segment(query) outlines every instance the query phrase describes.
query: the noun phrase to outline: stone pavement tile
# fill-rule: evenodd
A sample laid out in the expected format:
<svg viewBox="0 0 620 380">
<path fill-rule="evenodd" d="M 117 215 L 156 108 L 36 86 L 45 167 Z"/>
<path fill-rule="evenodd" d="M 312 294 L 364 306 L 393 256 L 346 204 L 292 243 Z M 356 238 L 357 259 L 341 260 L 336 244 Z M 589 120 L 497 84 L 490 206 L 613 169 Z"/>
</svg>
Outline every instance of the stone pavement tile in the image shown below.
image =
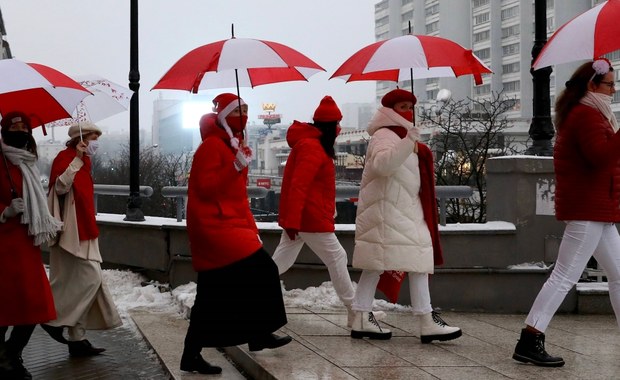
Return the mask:
<svg viewBox="0 0 620 380">
<path fill-rule="evenodd" d="M 476 367 L 426 367 L 423 369 L 438 379 L 455 380 L 453 379 L 464 380 L 485 380 L 508 379 L 510 378 L 503 375 L 483 366 Z"/>
<path fill-rule="evenodd" d="M 436 344 L 422 344 L 417 337 L 394 337 L 387 341 L 372 341 L 372 344 L 416 366 L 422 367 L 427 366 L 456 366 L 460 367 L 473 366 L 478 366 L 479 364 L 461 355 L 451 352 L 444 347 L 447 345 L 455 345 L 459 343 L 444 342 Z"/>
<path fill-rule="evenodd" d="M 392 336 L 410 336 L 411 333 L 402 329 L 398 327 L 398 323 L 395 322 L 401 319 L 405 319 L 405 317 L 400 315 L 396 316 L 390 316 L 389 313 L 387 318 L 379 322 L 381 326 L 384 326 L 392 331 Z M 350 329 L 346 325 L 347 319 L 346 315 L 334 314 L 330 314 L 320 313 L 321 317 L 347 329 L 348 332 L 347 335 L 350 335 Z"/>
<path fill-rule="evenodd" d="M 93 379 L 168 380 L 169 376 L 164 370 L 154 354 L 135 330 L 125 321 L 123 326 L 111 330 L 97 331 L 87 331 L 87 338 L 95 346 L 108 349 L 103 354 L 86 358 L 73 358 L 69 356 L 67 347 L 52 340 L 41 328 L 37 327 L 23 353 L 24 363 L 36 380 L 89 380 Z"/>
<path fill-rule="evenodd" d="M 200 374 L 181 371 L 179 367 L 183 348 L 183 343 L 188 326 L 188 321 L 179 315 L 171 313 L 158 313 L 135 309 L 129 312 L 131 317 L 148 343 L 156 352 L 159 359 L 170 374 L 173 379 L 195 379 L 204 378 L 205 376 Z M 220 379 L 241 380 L 247 379 L 224 356 L 214 348 L 203 348 L 201 354 L 205 360 L 214 365 L 222 367 L 222 374 L 214 377 Z"/>
<path fill-rule="evenodd" d="M 384 380 L 431 380 L 431 379 L 435 380 L 438 378 L 421 369 L 414 367 L 346 367 L 347 371 L 355 375 L 357 379 L 364 380 L 375 380 L 379 379 Z"/>
<path fill-rule="evenodd" d="M 345 328 L 333 323 L 324 317 L 324 315 L 310 314 L 290 314 L 287 316 L 288 320 L 286 328 L 294 331 L 300 335 L 344 335 L 349 336 L 349 330 Z"/>
</svg>

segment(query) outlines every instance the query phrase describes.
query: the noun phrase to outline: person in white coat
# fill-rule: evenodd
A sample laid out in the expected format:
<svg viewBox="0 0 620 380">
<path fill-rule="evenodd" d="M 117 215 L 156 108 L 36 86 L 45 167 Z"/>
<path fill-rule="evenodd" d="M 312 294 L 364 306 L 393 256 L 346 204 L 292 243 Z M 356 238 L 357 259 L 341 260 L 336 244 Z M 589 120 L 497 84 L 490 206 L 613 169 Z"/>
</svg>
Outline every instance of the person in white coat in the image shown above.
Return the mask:
<svg viewBox="0 0 620 380">
<path fill-rule="evenodd" d="M 396 89 L 387 93 L 382 99 L 382 104 L 371 120 L 367 129 L 371 138 L 368 146 L 359 197 L 356 221 L 355 246 L 352 267 L 363 269 L 352 306 L 355 313 L 351 334 L 351 338 L 391 339 L 391 331 L 380 326 L 372 311 L 374 295 L 382 272 L 390 270 L 408 272 L 412 308 L 413 314 L 418 320 L 419 332 L 422 343 L 429 343 L 434 340 L 444 341 L 458 338 L 462 333 L 460 328 L 447 325 L 432 308 L 429 289 L 429 274 L 434 272 L 434 257 L 433 238 L 426 222 L 423 206 L 420 196 L 421 181 L 418 151 L 423 149 L 431 154 L 427 147 L 419 142 L 419 132 L 413 123 L 413 108 L 417 100 L 412 92 Z M 434 189 L 434 182 L 430 186 Z"/>
</svg>

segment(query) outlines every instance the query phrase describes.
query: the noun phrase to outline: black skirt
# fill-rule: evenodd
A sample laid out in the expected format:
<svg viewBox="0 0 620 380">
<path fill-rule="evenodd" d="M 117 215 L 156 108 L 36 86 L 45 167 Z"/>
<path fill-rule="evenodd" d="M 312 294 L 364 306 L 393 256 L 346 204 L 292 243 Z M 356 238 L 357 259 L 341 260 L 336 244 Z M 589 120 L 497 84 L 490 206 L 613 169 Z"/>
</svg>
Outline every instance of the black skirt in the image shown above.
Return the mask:
<svg viewBox="0 0 620 380">
<path fill-rule="evenodd" d="M 196 299 L 191 311 L 190 319 L 189 338 L 203 347 L 223 347 L 243 344 L 276 331 L 287 323 L 278 270 L 276 265 L 266 251 L 262 247 L 249 257 L 222 268 L 199 272 L 198 274 Z"/>
</svg>

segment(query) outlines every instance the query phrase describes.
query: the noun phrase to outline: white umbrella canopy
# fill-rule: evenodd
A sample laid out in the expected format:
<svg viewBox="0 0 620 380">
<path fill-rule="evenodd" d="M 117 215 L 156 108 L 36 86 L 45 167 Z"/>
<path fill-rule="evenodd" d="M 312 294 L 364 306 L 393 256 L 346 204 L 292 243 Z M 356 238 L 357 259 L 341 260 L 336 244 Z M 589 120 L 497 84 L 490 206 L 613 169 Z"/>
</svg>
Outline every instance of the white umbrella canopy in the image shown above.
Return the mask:
<svg viewBox="0 0 620 380">
<path fill-rule="evenodd" d="M 127 110 L 134 91 L 97 75 L 84 75 L 82 76 L 75 76 L 74 79 L 85 88 L 89 90 L 92 94 L 84 98 L 77 106 L 72 115 L 72 118 L 62 119 L 48 125 L 53 127 L 71 125 L 72 123 L 89 121 L 95 123 L 102 120 Z"/>
<path fill-rule="evenodd" d="M 620 0 L 609 0 L 577 16 L 563 25 L 550 37 L 548 42 L 543 47 L 532 66 L 534 70 L 553 65 L 583 60 L 592 60 L 614 51 L 620 49 Z"/>
</svg>

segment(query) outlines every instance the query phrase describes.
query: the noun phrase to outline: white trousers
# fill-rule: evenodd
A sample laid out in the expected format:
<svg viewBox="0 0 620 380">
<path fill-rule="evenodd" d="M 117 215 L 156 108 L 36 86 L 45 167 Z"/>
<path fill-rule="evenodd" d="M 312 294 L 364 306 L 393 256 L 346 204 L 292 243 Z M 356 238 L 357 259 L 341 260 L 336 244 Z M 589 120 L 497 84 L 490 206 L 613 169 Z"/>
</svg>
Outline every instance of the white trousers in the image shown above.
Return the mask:
<svg viewBox="0 0 620 380">
<path fill-rule="evenodd" d="M 431 305 L 430 296 L 428 274 L 422 273 L 408 272 L 409 282 L 410 298 L 413 315 L 422 315 L 430 313 L 433 310 Z M 372 306 L 377 285 L 383 271 L 371 270 L 363 270 L 357 288 L 352 307 L 353 310 L 358 311 L 368 312 L 372 311 Z"/>
<path fill-rule="evenodd" d="M 578 282 L 589 260 L 593 255 L 607 276 L 611 302 L 618 324 L 620 321 L 620 236 L 614 223 L 586 221 L 569 221 L 566 226 L 555 266 L 550 276 L 541 289 L 526 319 L 526 324 L 542 332 L 546 330 L 549 323 L 564 299 L 569 290 Z"/>
<path fill-rule="evenodd" d="M 339 242 L 334 232 L 318 233 L 300 232 L 295 240 L 291 240 L 284 231 L 281 236 L 281 240 L 272 257 L 277 266 L 280 274 L 286 272 L 294 263 L 302 248 L 305 243 L 321 260 L 327 268 L 333 285 L 336 292 L 341 301 L 346 305 L 351 305 L 354 295 L 354 291 L 347 267 L 347 256 L 346 252 Z"/>
</svg>

